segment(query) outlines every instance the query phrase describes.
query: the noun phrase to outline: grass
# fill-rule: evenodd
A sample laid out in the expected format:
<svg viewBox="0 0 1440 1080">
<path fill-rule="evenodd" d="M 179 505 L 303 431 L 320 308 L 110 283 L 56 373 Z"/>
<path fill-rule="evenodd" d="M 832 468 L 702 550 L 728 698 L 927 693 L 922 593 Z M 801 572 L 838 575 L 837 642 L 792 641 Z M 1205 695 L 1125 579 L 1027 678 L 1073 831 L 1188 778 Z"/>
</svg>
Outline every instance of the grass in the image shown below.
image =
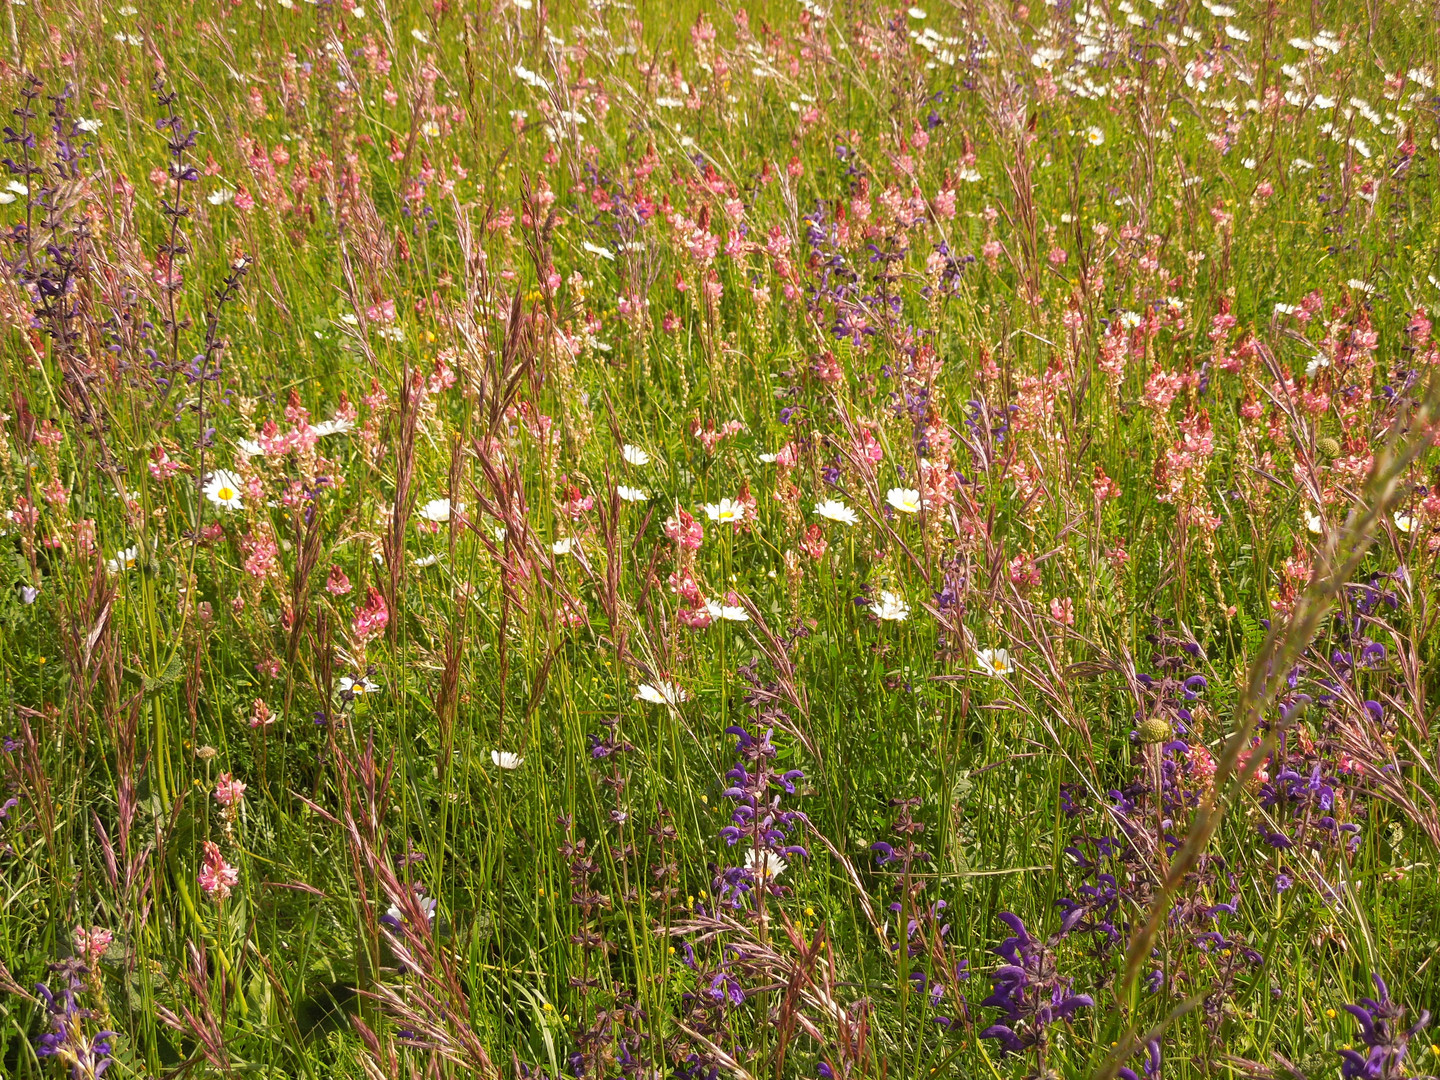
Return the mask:
<svg viewBox="0 0 1440 1080">
<path fill-rule="evenodd" d="M 1283 1076 L 1328 1076 L 1356 1048 L 1384 1078 L 1440 1072 L 1421 1013 L 1438 1008 L 1440 759 L 1430 686 L 1440 474 L 1435 453 L 1437 40 L 1424 5 L 938 4 L 907 10 L 852 4 L 59 3 L 11 1 L 0 29 L 10 199 L 0 206 L 3 361 L 0 833 L 0 1072 L 7 1076 L 558 1077 Z M 1385 980 L 1375 1035 L 1343 1007 L 1376 993 Z"/>
</svg>

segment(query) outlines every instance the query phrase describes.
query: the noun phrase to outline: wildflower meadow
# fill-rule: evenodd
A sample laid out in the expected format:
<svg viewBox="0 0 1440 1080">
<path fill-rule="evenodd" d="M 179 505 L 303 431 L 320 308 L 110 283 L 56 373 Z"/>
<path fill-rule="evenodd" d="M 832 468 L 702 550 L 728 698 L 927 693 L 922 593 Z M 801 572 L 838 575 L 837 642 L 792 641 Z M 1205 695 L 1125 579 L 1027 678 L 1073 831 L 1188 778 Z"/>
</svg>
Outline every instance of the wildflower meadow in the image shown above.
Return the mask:
<svg viewBox="0 0 1440 1080">
<path fill-rule="evenodd" d="M 0 1077 L 415 1080 L 1392 1079 L 1440 1075 L 1440 689 L 1440 339 L 1440 10 L 1432 0 L 920 0 L 910 8 L 853 0 L 5 0 L 0 48 Z"/>
</svg>

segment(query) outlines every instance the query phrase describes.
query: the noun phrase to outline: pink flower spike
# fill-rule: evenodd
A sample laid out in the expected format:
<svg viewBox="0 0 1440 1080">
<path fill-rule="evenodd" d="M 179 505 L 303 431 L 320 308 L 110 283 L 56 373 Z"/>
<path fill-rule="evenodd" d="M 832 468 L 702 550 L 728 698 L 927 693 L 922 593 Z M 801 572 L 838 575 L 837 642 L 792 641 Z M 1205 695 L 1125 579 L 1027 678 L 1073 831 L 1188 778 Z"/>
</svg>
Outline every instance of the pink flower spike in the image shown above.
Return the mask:
<svg viewBox="0 0 1440 1080">
<path fill-rule="evenodd" d="M 203 865 L 197 876 L 197 882 L 209 897 L 219 902 L 229 898 L 233 887 L 238 884 L 239 877 L 238 870 L 226 862 L 218 845 L 211 841 L 205 841 L 204 846 Z"/>
</svg>

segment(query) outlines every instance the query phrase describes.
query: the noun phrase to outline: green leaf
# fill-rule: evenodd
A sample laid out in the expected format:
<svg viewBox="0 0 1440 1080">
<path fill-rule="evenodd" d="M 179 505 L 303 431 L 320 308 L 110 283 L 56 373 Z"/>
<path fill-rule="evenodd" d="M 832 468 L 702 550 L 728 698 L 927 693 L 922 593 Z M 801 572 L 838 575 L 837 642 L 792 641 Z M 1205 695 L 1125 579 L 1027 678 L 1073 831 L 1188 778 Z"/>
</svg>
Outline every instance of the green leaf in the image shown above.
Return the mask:
<svg viewBox="0 0 1440 1080">
<path fill-rule="evenodd" d="M 151 676 L 140 670 L 132 668 L 128 669 L 141 677 L 143 691 L 149 693 L 169 686 L 180 680 L 185 670 L 185 659 L 178 649 L 171 657 L 163 671 L 157 676 Z"/>
</svg>

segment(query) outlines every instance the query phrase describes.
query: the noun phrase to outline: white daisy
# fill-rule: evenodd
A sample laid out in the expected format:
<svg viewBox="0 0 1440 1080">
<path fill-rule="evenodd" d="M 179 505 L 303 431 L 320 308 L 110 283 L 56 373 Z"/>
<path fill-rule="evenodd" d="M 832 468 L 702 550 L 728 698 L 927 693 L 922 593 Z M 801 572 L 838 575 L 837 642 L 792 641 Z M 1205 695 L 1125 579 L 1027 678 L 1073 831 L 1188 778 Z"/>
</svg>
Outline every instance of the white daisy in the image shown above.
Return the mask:
<svg viewBox="0 0 1440 1080">
<path fill-rule="evenodd" d="M 622 448 L 622 458 L 628 463 L 635 466 L 643 466 L 650 463 L 651 457 L 643 448 L 630 444 L 625 444 Z"/>
<path fill-rule="evenodd" d="M 516 770 L 523 764 L 524 758 L 513 752 L 497 750 L 492 750 L 490 755 L 493 764 L 502 769 L 509 770 Z"/>
<path fill-rule="evenodd" d="M 655 704 L 662 704 L 675 705 L 686 700 L 688 696 L 684 690 L 676 684 L 666 681 L 661 681 L 654 685 L 644 683 L 640 684 L 637 690 L 636 699 Z"/>
<path fill-rule="evenodd" d="M 1402 532 L 1407 534 L 1411 532 L 1417 527 L 1418 523 L 1417 519 L 1412 515 L 1402 511 L 1394 514 L 1393 518 L 1396 528 Z"/>
<path fill-rule="evenodd" d="M 898 512 L 912 515 L 919 513 L 922 503 L 921 496 L 918 490 L 897 487 L 890 489 L 887 493 L 887 503 Z"/>
<path fill-rule="evenodd" d="M 337 417 L 333 417 L 320 423 L 309 427 L 309 434 L 319 438 L 334 434 L 346 433 L 354 427 L 354 421 Z"/>
<path fill-rule="evenodd" d="M 417 512 L 417 516 L 425 520 L 438 523 L 444 523 L 449 521 L 451 516 L 451 504 L 449 498 L 438 498 L 428 502 Z"/>
<path fill-rule="evenodd" d="M 649 499 L 649 495 L 644 489 L 622 485 L 618 485 L 616 491 L 618 496 L 622 501 L 631 502 L 643 502 Z"/>
<path fill-rule="evenodd" d="M 749 615 L 745 608 L 739 605 L 723 605 L 717 601 L 709 600 L 705 602 L 706 609 L 712 619 L 722 619 L 728 621 L 744 622 L 749 620 Z"/>
<path fill-rule="evenodd" d="M 434 921 L 438 904 L 434 898 L 428 897 L 421 897 L 418 901 L 419 906 L 430 922 Z M 386 916 L 397 924 L 408 925 L 410 921 L 398 905 L 392 904 L 387 909 Z"/>
<path fill-rule="evenodd" d="M 214 505 L 230 510 L 244 509 L 241 494 L 242 481 L 239 476 L 227 470 L 218 470 L 210 476 L 203 489 L 204 494 Z"/>
<path fill-rule="evenodd" d="M 1011 673 L 1015 670 L 1007 649 L 985 649 L 977 650 L 976 657 L 979 672 L 994 677 L 1001 677 Z"/>
<path fill-rule="evenodd" d="M 107 562 L 107 569 L 112 573 L 117 573 L 134 568 L 138 559 L 139 550 L 137 545 L 117 551 L 116 556 Z"/>
<path fill-rule="evenodd" d="M 817 504 L 814 509 L 814 513 L 829 520 L 852 526 L 858 523 L 858 516 L 840 500 L 830 499 Z"/>
<path fill-rule="evenodd" d="M 888 591 L 882 591 L 878 601 L 870 605 L 870 610 L 875 616 L 883 621 L 903 621 L 908 618 L 910 611 L 909 606 L 901 595 Z"/>
<path fill-rule="evenodd" d="M 737 523 L 744 520 L 746 513 L 746 505 L 727 498 L 722 498 L 718 504 L 705 504 L 704 508 L 707 515 L 711 521 L 722 523 Z"/>
<path fill-rule="evenodd" d="M 746 869 L 755 877 L 773 881 L 786 871 L 788 864 L 777 854 L 771 851 L 751 849 L 747 853 L 745 863 Z"/>
</svg>

